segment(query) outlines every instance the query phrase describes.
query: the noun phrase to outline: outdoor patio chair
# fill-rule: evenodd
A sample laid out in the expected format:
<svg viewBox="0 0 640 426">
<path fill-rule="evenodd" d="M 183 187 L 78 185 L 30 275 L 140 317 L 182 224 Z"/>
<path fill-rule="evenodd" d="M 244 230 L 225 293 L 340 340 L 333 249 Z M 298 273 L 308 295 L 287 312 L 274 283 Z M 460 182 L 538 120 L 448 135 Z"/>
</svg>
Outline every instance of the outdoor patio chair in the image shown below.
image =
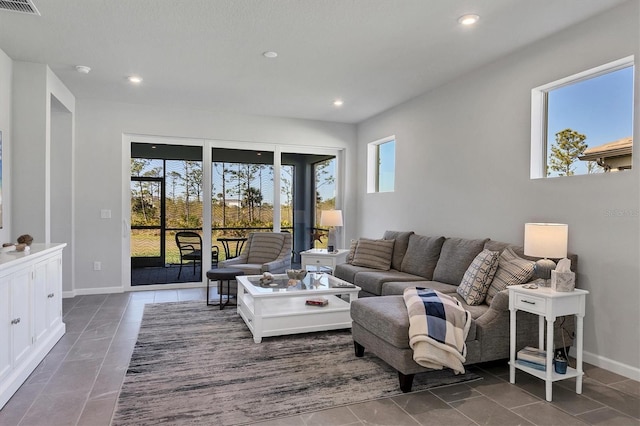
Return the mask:
<svg viewBox="0 0 640 426">
<path fill-rule="evenodd" d="M 175 240 L 180 252 L 180 266 L 178 275 L 178 279 L 180 279 L 183 265 L 188 264 L 193 264 L 193 273 L 195 276 L 196 270 L 196 266 L 202 263 L 202 238 L 198 233 L 190 231 L 180 231 L 175 234 Z M 214 246 L 212 248 L 212 264 L 217 266 L 219 257 L 219 251 L 218 247 Z"/>
</svg>

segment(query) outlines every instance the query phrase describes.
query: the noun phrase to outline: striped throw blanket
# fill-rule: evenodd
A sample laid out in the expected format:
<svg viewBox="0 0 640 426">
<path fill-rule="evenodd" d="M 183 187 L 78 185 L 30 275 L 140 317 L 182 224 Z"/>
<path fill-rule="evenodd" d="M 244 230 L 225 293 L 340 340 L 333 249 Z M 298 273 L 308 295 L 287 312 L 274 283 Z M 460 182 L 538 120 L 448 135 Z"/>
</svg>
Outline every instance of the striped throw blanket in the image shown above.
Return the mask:
<svg viewBox="0 0 640 426">
<path fill-rule="evenodd" d="M 410 324 L 409 331 L 410 345 L 414 353 L 413 357 L 415 362 L 422 366 L 433 369 L 451 368 L 456 374 L 466 372 L 463 365 L 466 357 L 466 346 L 465 342 L 471 322 L 471 316 L 454 297 L 449 296 L 432 289 L 418 287 L 404 289 L 404 299 L 407 306 Z"/>
</svg>

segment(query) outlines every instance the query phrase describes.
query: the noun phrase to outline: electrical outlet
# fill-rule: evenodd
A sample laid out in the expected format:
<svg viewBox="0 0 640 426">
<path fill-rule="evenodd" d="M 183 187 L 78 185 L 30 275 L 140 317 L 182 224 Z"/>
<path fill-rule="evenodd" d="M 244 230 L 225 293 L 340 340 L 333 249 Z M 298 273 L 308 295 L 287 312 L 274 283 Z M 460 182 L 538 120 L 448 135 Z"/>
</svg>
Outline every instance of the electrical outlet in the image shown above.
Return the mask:
<svg viewBox="0 0 640 426">
<path fill-rule="evenodd" d="M 101 269 L 101 262 L 99 261 L 94 261 L 93 266 L 94 271 L 100 271 Z"/>
</svg>

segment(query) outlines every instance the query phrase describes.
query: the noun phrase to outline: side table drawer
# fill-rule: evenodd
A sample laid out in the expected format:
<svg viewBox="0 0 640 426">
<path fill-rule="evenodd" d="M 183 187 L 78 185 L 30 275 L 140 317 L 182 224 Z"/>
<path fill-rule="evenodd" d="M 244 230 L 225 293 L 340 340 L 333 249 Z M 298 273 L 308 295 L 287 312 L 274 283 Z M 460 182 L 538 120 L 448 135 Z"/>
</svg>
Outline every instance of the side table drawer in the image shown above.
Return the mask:
<svg viewBox="0 0 640 426">
<path fill-rule="evenodd" d="M 333 267 L 333 260 L 329 258 L 311 257 L 306 257 L 305 259 L 305 263 L 306 265 L 315 266 L 324 266 Z"/>
<path fill-rule="evenodd" d="M 534 296 L 516 293 L 515 296 L 515 307 L 516 309 L 538 314 L 545 314 L 546 310 L 546 299 L 542 297 L 538 297 Z"/>
</svg>

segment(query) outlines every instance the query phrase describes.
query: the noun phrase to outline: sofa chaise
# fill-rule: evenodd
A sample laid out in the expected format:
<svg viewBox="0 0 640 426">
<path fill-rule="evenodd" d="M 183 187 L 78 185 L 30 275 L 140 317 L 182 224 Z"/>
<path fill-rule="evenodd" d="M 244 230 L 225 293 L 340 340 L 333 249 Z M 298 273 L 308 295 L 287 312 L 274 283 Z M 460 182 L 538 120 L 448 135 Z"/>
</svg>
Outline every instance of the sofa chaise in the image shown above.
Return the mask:
<svg viewBox="0 0 640 426">
<path fill-rule="evenodd" d="M 522 247 L 487 239 L 470 239 L 421 236 L 412 232 L 387 231 L 381 240 L 362 239 L 353 243 L 346 263 L 338 265 L 334 272 L 335 276 L 361 287 L 360 298 L 351 304 L 352 331 L 356 356 L 363 356 L 365 348 L 397 370 L 402 392 L 410 392 L 414 375 L 429 370 L 413 361 L 413 352 L 409 345 L 409 320 L 403 296 L 404 289 L 410 287 L 430 288 L 455 297 L 471 315 L 472 321 L 466 341 L 467 351 L 465 365 L 509 358 L 510 321 L 509 300 L 507 285 L 522 284 L 533 279 L 533 258 L 524 256 Z M 492 281 L 480 303 L 478 298 L 469 304 L 469 298 L 459 294 L 458 289 L 472 263 L 488 251 L 498 258 Z M 538 316 L 518 311 L 517 316 L 518 323 L 516 348 L 538 345 Z M 555 326 L 561 330 L 554 333 L 556 348 L 567 348 L 573 344 L 574 316 L 557 318 Z M 577 255 L 568 255 L 575 273 L 577 266 Z"/>
</svg>

